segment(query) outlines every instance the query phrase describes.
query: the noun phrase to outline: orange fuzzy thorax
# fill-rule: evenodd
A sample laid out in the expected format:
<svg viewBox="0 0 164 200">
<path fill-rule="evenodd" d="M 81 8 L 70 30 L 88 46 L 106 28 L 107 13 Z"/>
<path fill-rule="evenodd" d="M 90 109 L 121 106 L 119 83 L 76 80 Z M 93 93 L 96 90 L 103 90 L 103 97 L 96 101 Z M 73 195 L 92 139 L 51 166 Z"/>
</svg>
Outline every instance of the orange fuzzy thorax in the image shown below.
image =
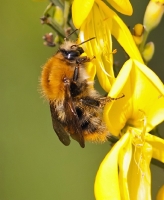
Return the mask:
<svg viewBox="0 0 164 200">
<path fill-rule="evenodd" d="M 63 61 L 62 63 L 61 61 L 62 57 L 60 53 L 56 55 L 55 56 L 55 57 L 50 58 L 46 64 L 44 65 L 41 77 L 41 85 L 43 89 L 44 96 L 50 101 L 58 100 L 59 101 L 63 101 L 65 97 L 65 89 L 64 85 L 63 78 L 66 77 L 69 79 L 72 79 L 74 71 L 74 68 L 70 66 L 69 67 L 67 62 L 67 64 Z"/>
</svg>

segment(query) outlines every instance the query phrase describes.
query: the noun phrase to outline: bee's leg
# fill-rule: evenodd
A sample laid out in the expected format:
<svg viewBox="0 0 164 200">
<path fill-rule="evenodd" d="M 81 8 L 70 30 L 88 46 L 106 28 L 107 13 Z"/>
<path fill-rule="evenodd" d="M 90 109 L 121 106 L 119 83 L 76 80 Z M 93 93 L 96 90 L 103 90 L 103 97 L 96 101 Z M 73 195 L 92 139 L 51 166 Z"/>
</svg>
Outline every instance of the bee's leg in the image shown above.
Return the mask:
<svg viewBox="0 0 164 200">
<path fill-rule="evenodd" d="M 86 62 L 89 62 L 93 59 L 97 57 L 93 56 L 92 58 L 90 58 L 86 56 L 81 56 L 83 57 L 78 57 L 76 60 L 77 65 L 78 64 L 82 64 Z"/>
<path fill-rule="evenodd" d="M 99 100 L 94 98 L 88 97 L 80 99 L 81 102 L 86 105 L 89 106 L 97 108 L 101 106 L 99 105 L 101 105 Z"/>
<path fill-rule="evenodd" d="M 73 81 L 75 84 L 78 78 L 79 70 L 79 65 L 83 63 L 91 61 L 89 60 L 91 59 L 86 56 L 82 56 L 84 57 L 77 58 L 76 61 L 77 64 L 75 68 L 73 77 Z"/>
<path fill-rule="evenodd" d="M 79 64 L 77 65 L 82 64 L 86 62 L 90 62 L 92 60 L 90 58 L 86 56 L 81 56 L 83 57 L 79 57 L 76 59 L 76 63 Z"/>
<path fill-rule="evenodd" d="M 86 57 L 88 56 L 82 56 L 84 57 L 80 57 L 76 59 L 76 62 L 77 64 L 75 68 L 73 78 L 73 82 L 76 82 L 78 78 L 79 70 L 79 65 L 85 63 L 86 62 L 90 62 L 93 58 L 94 60 L 95 56 L 92 58 Z"/>
<path fill-rule="evenodd" d="M 114 100 L 117 100 L 124 97 L 125 96 L 123 93 L 123 95 L 117 98 L 105 97 L 96 98 L 86 97 L 82 99 L 81 100 L 82 104 L 83 102 L 84 104 L 89 106 L 102 108 L 103 107 L 107 104 L 105 103 L 108 103 Z"/>
<path fill-rule="evenodd" d="M 111 145 L 116 143 L 119 139 L 120 138 L 113 135 L 109 135 L 107 138 L 107 139 L 111 144 Z"/>
<path fill-rule="evenodd" d="M 75 84 L 78 78 L 79 72 L 79 65 L 76 65 L 73 76 L 73 81 Z"/>
<path fill-rule="evenodd" d="M 106 103 L 108 103 L 114 100 L 117 100 L 122 98 L 126 95 L 122 94 L 122 96 L 115 98 L 109 97 L 111 96 L 106 97 L 102 97 L 98 99 L 100 103 L 100 107 L 104 107 Z"/>
<path fill-rule="evenodd" d="M 81 91 L 79 88 L 77 84 L 77 80 L 79 76 L 79 65 L 75 65 L 77 66 L 75 67 L 73 77 L 71 81 L 70 82 L 70 89 L 72 97 L 74 97 L 78 95 Z"/>
</svg>

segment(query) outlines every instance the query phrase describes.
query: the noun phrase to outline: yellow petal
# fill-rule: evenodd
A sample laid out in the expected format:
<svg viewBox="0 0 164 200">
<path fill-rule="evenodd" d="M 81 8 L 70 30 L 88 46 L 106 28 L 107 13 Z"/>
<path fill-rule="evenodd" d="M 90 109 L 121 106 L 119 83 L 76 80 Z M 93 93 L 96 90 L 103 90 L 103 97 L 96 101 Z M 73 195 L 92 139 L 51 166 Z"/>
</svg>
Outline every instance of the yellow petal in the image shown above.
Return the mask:
<svg viewBox="0 0 164 200">
<path fill-rule="evenodd" d="M 158 192 L 156 199 L 157 200 L 164 200 L 164 185 L 163 185 Z"/>
<path fill-rule="evenodd" d="M 94 80 L 96 73 L 96 66 L 91 62 L 87 63 L 86 64 L 86 70 L 89 76 L 89 80 L 94 81 Z"/>
<path fill-rule="evenodd" d="M 111 86 L 111 84 L 108 75 L 106 73 L 103 61 L 101 56 L 102 50 L 100 51 L 99 52 L 97 46 L 98 48 L 97 39 L 90 41 L 84 44 L 83 47 L 88 57 L 93 58 L 95 55 L 95 57 L 92 61 L 93 65 L 93 69 L 91 68 L 90 68 L 86 71 L 90 74 L 88 75 L 94 77 L 91 75 L 95 74 L 95 69 L 100 83 L 104 90 L 108 92 L 110 90 Z M 86 29 L 85 25 L 83 24 L 81 28 L 80 35 L 80 40 L 83 41 L 87 40 L 87 39 L 91 38 L 91 36 L 92 32 L 85 31 Z M 92 36 L 93 38 L 93 35 Z"/>
<path fill-rule="evenodd" d="M 150 145 L 151 143 L 151 145 L 153 149 L 153 158 L 154 158 L 164 163 L 164 139 L 162 139 L 158 137 L 147 133 L 146 136 L 146 140 Z"/>
<path fill-rule="evenodd" d="M 123 14 L 128 15 L 132 15 L 133 11 L 133 9 L 131 3 L 130 4 L 129 0 L 107 0 L 117 11 Z"/>
<path fill-rule="evenodd" d="M 147 129 L 146 131 L 148 132 L 154 128 L 156 126 L 163 121 L 164 121 L 164 86 L 163 84 L 157 75 L 150 69 L 144 65 L 138 62 L 139 61 L 134 61 L 134 66 L 136 66 L 139 71 L 138 76 L 139 74 L 138 79 L 141 79 L 143 80 L 141 81 L 138 80 L 138 83 L 136 83 L 136 87 L 138 85 L 136 93 L 137 102 L 136 106 L 139 107 L 140 110 L 144 111 L 147 118 Z"/>
<path fill-rule="evenodd" d="M 101 9 L 99 9 L 98 5 L 95 3 L 87 19 L 82 25 L 80 29 L 80 33 L 79 36 L 81 41 L 84 41 L 90 38 L 94 37 L 96 38 L 92 40 L 83 44 L 83 47 L 87 55 L 92 58 L 94 55 L 96 59 L 93 59 L 93 63 L 95 64 L 99 81 L 101 85 L 105 91 L 109 92 L 111 86 L 115 79 L 113 69 L 113 64 L 112 45 L 111 34 L 110 29 L 111 31 L 111 25 L 110 20 L 106 20 L 105 21 L 106 17 L 104 14 Z"/>
<path fill-rule="evenodd" d="M 126 144 L 127 145 L 123 147 L 125 148 L 120 149 L 118 163 L 119 161 L 119 182 L 120 188 L 121 200 L 130 200 L 128 185 L 127 177 L 128 175 L 129 166 L 131 161 L 132 153 L 132 144 L 131 135 L 129 135 L 130 138 Z"/>
<path fill-rule="evenodd" d="M 113 101 L 105 106 L 103 114 L 104 114 L 104 119 L 106 123 L 106 125 L 112 134 L 118 136 L 120 132 L 124 127 L 128 119 L 131 114 L 132 106 L 132 95 L 131 86 L 129 81 L 131 80 L 130 76 L 132 68 L 132 60 L 131 62 L 130 60 L 126 62 L 122 68 L 118 76 L 109 93 L 109 96 L 112 97 L 118 97 L 122 95 L 123 94 L 126 96 L 116 101 Z"/>
<path fill-rule="evenodd" d="M 94 0 L 74 0 L 72 6 L 72 16 L 73 22 L 76 28 L 80 28 L 80 27 L 84 21 L 87 17 L 92 8 L 93 4 L 94 4 Z"/>
<path fill-rule="evenodd" d="M 143 129 L 143 118 L 146 117 L 147 121 L 147 127 L 146 131 L 148 132 L 153 129 L 153 128 L 164 120 L 164 88 L 163 84 L 154 72 L 150 69 L 137 61 L 130 59 L 125 63 L 118 76 L 110 91 L 109 96 L 112 97 L 117 97 L 123 95 L 124 93 L 125 97 L 116 101 L 112 101 L 110 104 L 105 106 L 104 113 L 104 118 L 107 126 L 111 133 L 117 136 L 123 128 L 128 124 L 137 128 Z"/>
<path fill-rule="evenodd" d="M 97 173 L 95 181 L 94 189 L 96 200 L 104 200 L 115 199 L 119 200 L 121 199 L 119 187 L 118 172 L 118 157 L 120 150 L 127 146 L 126 145 L 130 139 L 130 137 L 129 133 L 127 133 L 118 141 L 106 156 L 102 162 Z"/>
<path fill-rule="evenodd" d="M 151 200 L 151 178 L 150 167 L 150 163 L 152 156 L 152 146 L 146 142 L 144 143 L 136 143 L 134 144 L 133 153 L 133 158 L 132 156 L 131 162 L 128 173 L 128 183 L 129 189 L 130 199 L 135 200 Z"/>
<path fill-rule="evenodd" d="M 104 12 L 108 18 L 112 19 L 112 28 L 111 32 L 112 34 L 124 49 L 129 56 L 130 57 L 139 61 L 143 63 L 143 61 L 139 51 L 128 28 L 127 26 L 116 13 L 104 4 L 103 1 L 97 1 L 97 2 Z"/>
</svg>

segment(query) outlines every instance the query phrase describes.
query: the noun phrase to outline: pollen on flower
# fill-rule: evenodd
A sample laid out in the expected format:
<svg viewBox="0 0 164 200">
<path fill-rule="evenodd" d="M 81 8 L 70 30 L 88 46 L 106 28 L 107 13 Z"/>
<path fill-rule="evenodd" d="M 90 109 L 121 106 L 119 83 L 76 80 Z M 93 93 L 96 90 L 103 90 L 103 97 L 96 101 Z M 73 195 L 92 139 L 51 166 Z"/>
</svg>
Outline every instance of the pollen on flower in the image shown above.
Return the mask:
<svg viewBox="0 0 164 200">
<path fill-rule="evenodd" d="M 117 49 L 115 49 L 112 51 L 112 55 L 113 54 L 117 53 Z"/>
</svg>

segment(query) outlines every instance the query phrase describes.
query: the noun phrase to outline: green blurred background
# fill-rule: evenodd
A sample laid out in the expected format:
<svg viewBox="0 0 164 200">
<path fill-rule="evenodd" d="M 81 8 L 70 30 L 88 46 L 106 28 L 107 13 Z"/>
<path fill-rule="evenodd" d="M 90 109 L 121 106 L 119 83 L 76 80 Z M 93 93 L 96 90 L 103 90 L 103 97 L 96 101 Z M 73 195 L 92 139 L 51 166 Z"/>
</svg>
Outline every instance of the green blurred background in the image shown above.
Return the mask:
<svg viewBox="0 0 164 200">
<path fill-rule="evenodd" d="M 86 148 L 82 149 L 76 142 L 72 141 L 70 146 L 66 147 L 60 143 L 52 128 L 50 114 L 48 105 L 40 96 L 38 89 L 41 67 L 54 52 L 54 49 L 43 46 L 42 36 L 51 30 L 46 27 L 41 25 L 39 20 L 48 2 L 43 0 L 39 2 L 30 0 L 23 1 L 19 0 L 11 1 L 7 0 L 0 3 L 0 20 L 1 24 L 0 37 L 0 65 L 1 69 L 0 78 L 0 89 L 1 93 L 0 98 L 0 176 L 0 200 L 63 200 L 67 199 L 72 200 L 94 200 L 93 190 L 93 186 L 95 175 L 100 163 L 110 148 L 110 144 L 93 144 L 87 143 Z M 157 30 L 153 31 L 150 38 L 155 41 L 156 47 L 156 52 L 154 58 L 150 64 L 151 68 L 164 80 L 164 55 L 163 51 L 164 45 L 164 19 Z M 133 21 L 127 17 L 123 17 L 132 28 L 135 23 L 142 22 L 143 14 L 148 1 L 133 0 L 131 4 L 135 7 Z M 156 192 L 164 182 L 164 166 L 152 165 L 153 173 L 153 199 L 155 199 Z M 164 132 L 164 128 L 160 125 L 160 133 Z"/>
</svg>

